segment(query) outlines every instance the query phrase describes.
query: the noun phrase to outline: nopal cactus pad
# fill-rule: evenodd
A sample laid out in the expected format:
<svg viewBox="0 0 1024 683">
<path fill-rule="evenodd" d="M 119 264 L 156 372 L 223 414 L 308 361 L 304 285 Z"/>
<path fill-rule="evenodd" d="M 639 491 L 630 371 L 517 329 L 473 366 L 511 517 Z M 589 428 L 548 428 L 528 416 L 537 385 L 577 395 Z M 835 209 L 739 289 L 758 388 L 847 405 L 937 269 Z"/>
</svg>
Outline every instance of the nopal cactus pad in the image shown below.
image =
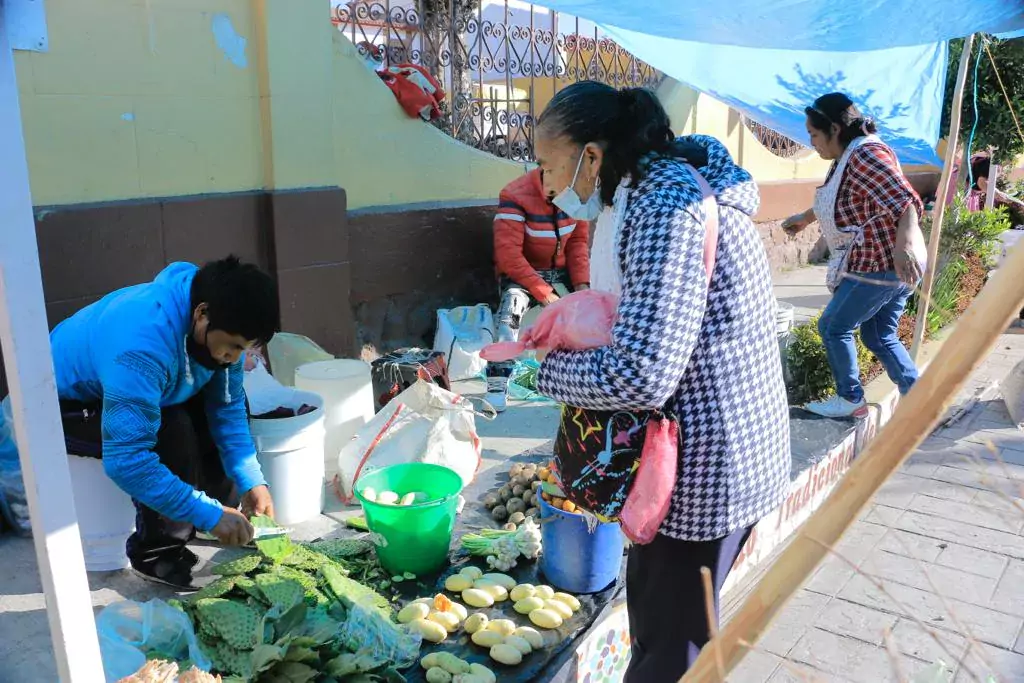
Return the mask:
<svg viewBox="0 0 1024 683">
<path fill-rule="evenodd" d="M 207 598 L 197 602 L 196 607 L 198 616 L 205 630 L 215 631 L 226 643 L 238 649 L 252 649 L 257 641 L 257 631 L 261 617 L 256 611 L 244 604 L 221 598 Z"/>
<path fill-rule="evenodd" d="M 263 558 L 260 554 L 253 554 L 243 556 L 230 561 L 218 564 L 211 568 L 211 572 L 215 574 L 226 576 L 233 575 L 242 575 L 247 574 L 255 570 L 260 564 Z"/>
</svg>

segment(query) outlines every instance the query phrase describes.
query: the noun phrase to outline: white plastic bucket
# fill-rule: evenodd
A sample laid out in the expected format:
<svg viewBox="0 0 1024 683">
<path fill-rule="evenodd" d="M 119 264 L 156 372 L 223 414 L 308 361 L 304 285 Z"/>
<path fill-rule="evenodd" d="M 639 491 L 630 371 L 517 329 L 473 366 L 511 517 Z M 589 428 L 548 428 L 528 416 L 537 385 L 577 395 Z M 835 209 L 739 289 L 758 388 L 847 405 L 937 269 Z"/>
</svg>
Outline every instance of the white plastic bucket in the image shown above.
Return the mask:
<svg viewBox="0 0 1024 683">
<path fill-rule="evenodd" d="M 283 525 L 297 524 L 316 517 L 322 512 L 324 504 L 324 452 L 325 436 L 323 400 L 319 394 L 297 390 L 295 394 L 296 406 L 306 404 L 316 406 L 316 410 L 306 414 L 291 417 L 250 420 L 250 428 L 263 474 L 271 490 L 274 502 L 276 522 Z"/>
<path fill-rule="evenodd" d="M 314 392 L 323 397 L 326 435 L 324 468 L 327 479 L 332 481 L 337 471 L 338 456 L 344 447 L 375 414 L 370 365 L 360 360 L 337 359 L 302 365 L 295 370 L 295 387 L 303 391 Z"/>
<path fill-rule="evenodd" d="M 106 475 L 101 459 L 69 455 L 68 460 L 74 503 L 87 571 L 111 571 L 124 569 L 129 566 L 125 545 L 127 539 L 134 531 L 135 509 L 130 497 Z"/>
</svg>

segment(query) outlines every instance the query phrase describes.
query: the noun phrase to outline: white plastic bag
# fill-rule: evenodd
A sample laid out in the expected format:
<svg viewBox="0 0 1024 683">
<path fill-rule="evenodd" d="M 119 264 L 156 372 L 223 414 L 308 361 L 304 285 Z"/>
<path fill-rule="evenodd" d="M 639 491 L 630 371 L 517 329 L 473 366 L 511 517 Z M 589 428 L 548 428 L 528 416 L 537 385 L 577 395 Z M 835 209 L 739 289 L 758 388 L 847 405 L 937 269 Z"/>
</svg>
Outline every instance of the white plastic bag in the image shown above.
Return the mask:
<svg viewBox="0 0 1024 683">
<path fill-rule="evenodd" d="M 158 599 L 146 602 L 122 601 L 109 605 L 102 610 L 96 619 L 105 676 L 108 683 L 127 677 L 139 670 L 145 663 L 148 655 L 153 655 L 165 660 L 178 661 L 189 659 L 198 668 L 208 672 L 212 663 L 201 649 L 189 618 L 181 611 Z"/>
<path fill-rule="evenodd" d="M 487 363 L 480 356 L 480 352 L 483 348 L 496 340 L 496 329 L 492 311 L 485 303 L 474 306 L 459 307 L 451 309 L 438 309 L 437 314 L 437 328 L 433 350 L 443 352 L 446 356 L 450 381 L 458 381 L 476 378 L 486 367 Z"/>
<path fill-rule="evenodd" d="M 346 503 L 353 501 L 353 488 L 359 477 L 369 472 L 391 465 L 419 462 L 446 466 L 459 474 L 465 487 L 473 480 L 481 460 L 481 443 L 475 428 L 475 411 L 470 401 L 433 383 L 419 380 L 390 401 L 383 410 L 375 415 L 342 450 L 338 459 L 339 477 Z"/>
<path fill-rule="evenodd" d="M 1010 416 L 1019 429 L 1024 429 L 1024 361 L 1020 361 L 1000 383 L 1000 390 Z"/>
<path fill-rule="evenodd" d="M 295 369 L 305 364 L 334 359 L 335 357 L 323 349 L 313 341 L 305 336 L 284 332 L 277 332 L 267 345 L 267 350 L 271 373 L 281 384 L 287 387 L 294 387 Z"/>
</svg>

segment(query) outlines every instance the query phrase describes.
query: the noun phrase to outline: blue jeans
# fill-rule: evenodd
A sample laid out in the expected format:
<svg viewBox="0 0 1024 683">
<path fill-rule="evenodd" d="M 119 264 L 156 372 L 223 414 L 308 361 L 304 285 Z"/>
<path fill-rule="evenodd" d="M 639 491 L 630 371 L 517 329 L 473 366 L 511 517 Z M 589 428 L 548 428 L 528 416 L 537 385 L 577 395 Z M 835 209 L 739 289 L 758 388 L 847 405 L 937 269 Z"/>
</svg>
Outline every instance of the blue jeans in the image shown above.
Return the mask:
<svg viewBox="0 0 1024 683">
<path fill-rule="evenodd" d="M 889 377 L 898 387 L 902 394 L 907 394 L 920 375 L 908 352 L 898 338 L 898 324 L 912 289 L 900 281 L 894 272 L 856 274 L 857 279 L 844 279 L 836 290 L 832 299 L 820 317 L 819 329 L 840 398 L 859 403 L 864 397 L 854 340 L 854 332 L 859 326 L 863 343 L 881 362 Z"/>
</svg>

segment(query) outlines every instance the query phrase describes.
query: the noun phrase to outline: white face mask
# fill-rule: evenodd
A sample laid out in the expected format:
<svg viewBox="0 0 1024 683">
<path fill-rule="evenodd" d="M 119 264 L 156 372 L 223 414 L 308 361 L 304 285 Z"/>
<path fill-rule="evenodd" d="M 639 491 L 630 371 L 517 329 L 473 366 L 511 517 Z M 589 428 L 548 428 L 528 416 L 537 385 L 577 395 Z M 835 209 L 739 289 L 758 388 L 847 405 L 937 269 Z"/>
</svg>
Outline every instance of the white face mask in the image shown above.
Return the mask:
<svg viewBox="0 0 1024 683">
<path fill-rule="evenodd" d="M 560 193 L 552 200 L 555 205 L 573 219 L 585 221 L 593 221 L 599 216 L 603 209 L 603 205 L 600 198 L 600 178 L 596 179 L 594 190 L 585 204 L 580 198 L 574 187 L 581 169 L 585 153 L 585 148 L 580 157 L 572 181 L 568 187 Z"/>
</svg>

